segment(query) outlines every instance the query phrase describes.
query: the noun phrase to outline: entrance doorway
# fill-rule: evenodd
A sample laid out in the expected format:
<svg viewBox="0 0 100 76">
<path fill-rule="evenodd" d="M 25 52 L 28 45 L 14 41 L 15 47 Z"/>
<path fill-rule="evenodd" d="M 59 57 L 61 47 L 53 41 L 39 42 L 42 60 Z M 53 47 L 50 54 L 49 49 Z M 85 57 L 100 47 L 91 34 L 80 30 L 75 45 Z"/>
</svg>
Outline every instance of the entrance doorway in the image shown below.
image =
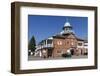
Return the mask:
<svg viewBox="0 0 100 76">
<path fill-rule="evenodd" d="M 47 56 L 48 57 L 52 57 L 52 52 L 53 50 L 52 49 L 48 49 Z"/>
<path fill-rule="evenodd" d="M 74 56 L 74 49 L 72 49 L 70 51 L 72 56 L 73 54 Z"/>
</svg>

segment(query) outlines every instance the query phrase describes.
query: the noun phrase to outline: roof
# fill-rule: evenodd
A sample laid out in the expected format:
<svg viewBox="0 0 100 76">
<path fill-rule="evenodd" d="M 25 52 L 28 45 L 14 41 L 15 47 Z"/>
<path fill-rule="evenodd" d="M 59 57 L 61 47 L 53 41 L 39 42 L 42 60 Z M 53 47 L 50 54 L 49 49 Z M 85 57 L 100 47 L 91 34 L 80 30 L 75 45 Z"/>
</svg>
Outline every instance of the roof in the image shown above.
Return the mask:
<svg viewBox="0 0 100 76">
<path fill-rule="evenodd" d="M 70 35 L 71 34 L 59 34 L 52 37 L 55 38 L 60 38 L 64 39 Z M 74 34 L 73 35 L 76 37 Z"/>
<path fill-rule="evenodd" d="M 83 39 L 79 38 L 77 38 L 77 40 L 86 42 L 87 44 L 88 40 Z"/>
<path fill-rule="evenodd" d="M 64 27 L 71 26 L 69 22 L 66 22 L 64 26 Z"/>
<path fill-rule="evenodd" d="M 80 41 L 84 41 L 84 39 L 79 38 L 75 38 Z"/>
<path fill-rule="evenodd" d="M 65 39 L 65 36 L 58 34 L 60 35 L 56 35 L 52 37 L 54 38 L 58 38 Z"/>
<path fill-rule="evenodd" d="M 52 37 L 47 38 L 51 40 L 54 38 Z"/>
<path fill-rule="evenodd" d="M 55 38 L 59 38 L 63 39 L 67 38 L 70 34 L 63 35 L 59 34 L 52 37 Z M 81 41 L 88 42 L 87 40 L 80 38 L 76 37 L 76 35 L 75 34 L 71 34 L 74 35 L 77 40 Z"/>
</svg>

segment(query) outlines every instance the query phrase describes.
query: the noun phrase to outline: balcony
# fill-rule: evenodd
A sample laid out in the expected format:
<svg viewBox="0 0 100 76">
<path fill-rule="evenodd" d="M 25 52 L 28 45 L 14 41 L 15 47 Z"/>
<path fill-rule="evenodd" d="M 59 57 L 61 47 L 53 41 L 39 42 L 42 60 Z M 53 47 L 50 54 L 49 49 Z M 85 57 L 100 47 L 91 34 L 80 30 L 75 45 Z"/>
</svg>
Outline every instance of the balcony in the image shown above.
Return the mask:
<svg viewBox="0 0 100 76">
<path fill-rule="evenodd" d="M 37 46 L 36 49 L 37 50 L 45 48 L 53 48 L 53 42 L 52 44 L 48 44 L 42 45 Z"/>
<path fill-rule="evenodd" d="M 53 44 L 45 44 L 47 45 L 42 45 L 41 49 L 42 48 L 53 48 Z"/>
<path fill-rule="evenodd" d="M 53 43 L 52 39 L 46 39 L 48 40 L 44 40 L 39 43 L 40 44 L 36 46 L 36 50 L 39 50 L 45 48 L 53 48 Z"/>
</svg>

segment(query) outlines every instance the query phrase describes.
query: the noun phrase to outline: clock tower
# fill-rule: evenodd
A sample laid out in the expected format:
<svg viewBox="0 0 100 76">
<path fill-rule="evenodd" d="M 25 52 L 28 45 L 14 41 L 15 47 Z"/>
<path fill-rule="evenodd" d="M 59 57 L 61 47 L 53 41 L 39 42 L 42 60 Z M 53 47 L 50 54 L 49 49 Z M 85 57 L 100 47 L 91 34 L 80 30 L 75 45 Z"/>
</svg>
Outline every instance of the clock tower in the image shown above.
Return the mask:
<svg viewBox="0 0 100 76">
<path fill-rule="evenodd" d="M 70 34 L 74 34 L 73 28 L 72 27 L 70 23 L 68 22 L 66 22 L 63 27 L 63 31 L 60 33 L 63 35 Z"/>
</svg>

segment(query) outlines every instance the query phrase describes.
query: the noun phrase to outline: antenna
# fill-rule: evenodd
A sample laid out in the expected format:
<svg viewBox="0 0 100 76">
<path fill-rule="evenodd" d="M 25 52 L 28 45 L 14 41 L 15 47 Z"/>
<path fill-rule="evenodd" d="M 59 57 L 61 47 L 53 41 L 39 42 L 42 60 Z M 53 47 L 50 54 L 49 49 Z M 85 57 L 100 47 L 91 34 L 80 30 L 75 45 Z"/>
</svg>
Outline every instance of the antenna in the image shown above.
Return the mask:
<svg viewBox="0 0 100 76">
<path fill-rule="evenodd" d="M 66 22 L 68 22 L 68 18 L 66 18 Z"/>
</svg>

